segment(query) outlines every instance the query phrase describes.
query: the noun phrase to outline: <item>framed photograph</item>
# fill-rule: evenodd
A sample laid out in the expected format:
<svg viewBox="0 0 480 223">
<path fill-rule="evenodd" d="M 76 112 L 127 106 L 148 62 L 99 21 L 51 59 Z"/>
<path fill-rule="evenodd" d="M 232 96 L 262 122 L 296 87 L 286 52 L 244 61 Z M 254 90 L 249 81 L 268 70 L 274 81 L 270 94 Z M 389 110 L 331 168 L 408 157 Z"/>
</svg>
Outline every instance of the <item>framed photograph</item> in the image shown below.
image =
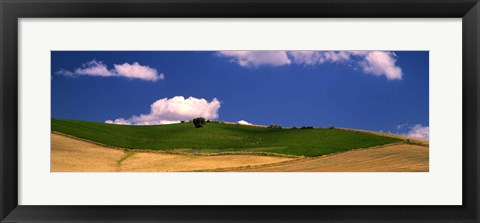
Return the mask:
<svg viewBox="0 0 480 223">
<path fill-rule="evenodd" d="M 0 126 L 1 153 L 0 222 L 340 222 L 479 222 L 479 101 L 479 24 L 480 6 L 476 0 L 458 1 L 429 0 L 401 1 L 294 1 L 286 0 L 262 1 L 101 1 L 77 0 L 39 1 L 1 1 L 1 101 Z"/>
</svg>

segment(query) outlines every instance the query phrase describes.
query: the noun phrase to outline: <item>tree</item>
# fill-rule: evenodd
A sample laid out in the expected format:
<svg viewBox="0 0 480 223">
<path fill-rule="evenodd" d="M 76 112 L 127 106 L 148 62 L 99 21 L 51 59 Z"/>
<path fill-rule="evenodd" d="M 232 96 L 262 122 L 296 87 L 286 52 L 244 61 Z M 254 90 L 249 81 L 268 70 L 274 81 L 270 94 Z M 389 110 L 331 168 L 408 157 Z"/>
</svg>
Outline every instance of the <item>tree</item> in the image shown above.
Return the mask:
<svg viewBox="0 0 480 223">
<path fill-rule="evenodd" d="M 271 124 L 267 126 L 267 128 L 282 129 L 282 126 L 280 125 L 275 124 Z"/>
<path fill-rule="evenodd" d="M 194 120 L 192 121 L 194 125 L 197 128 L 201 128 L 204 124 L 205 126 L 206 122 L 205 118 L 201 117 L 197 117 L 199 118 L 192 119 Z"/>
</svg>

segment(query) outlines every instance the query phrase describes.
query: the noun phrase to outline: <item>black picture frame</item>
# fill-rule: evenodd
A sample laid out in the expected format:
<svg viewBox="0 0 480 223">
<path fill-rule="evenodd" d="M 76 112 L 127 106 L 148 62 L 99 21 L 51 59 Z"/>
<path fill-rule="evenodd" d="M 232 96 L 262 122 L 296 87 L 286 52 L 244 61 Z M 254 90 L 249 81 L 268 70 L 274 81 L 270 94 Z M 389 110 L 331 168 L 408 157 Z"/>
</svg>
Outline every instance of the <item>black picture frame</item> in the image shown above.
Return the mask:
<svg viewBox="0 0 480 223">
<path fill-rule="evenodd" d="M 275 0 L 145 0 L 141 1 L 129 0 L 110 1 L 74 0 L 0 0 L 0 36 L 1 40 L 0 65 L 1 69 L 0 82 L 1 86 L 0 95 L 1 102 L 0 125 L 0 216 L 1 222 L 473 222 L 479 222 L 479 171 L 480 167 L 479 144 L 479 59 L 480 6 L 477 0 Z M 463 61 L 462 66 L 463 102 L 463 205 L 459 206 L 284 206 L 84 206 L 32 206 L 18 205 L 18 94 L 18 18 L 73 18 L 75 17 L 99 18 L 166 17 L 206 17 L 217 18 L 238 17 L 261 18 L 300 17 L 307 18 L 314 17 L 353 18 L 357 17 L 386 18 L 462 18 Z"/>
</svg>

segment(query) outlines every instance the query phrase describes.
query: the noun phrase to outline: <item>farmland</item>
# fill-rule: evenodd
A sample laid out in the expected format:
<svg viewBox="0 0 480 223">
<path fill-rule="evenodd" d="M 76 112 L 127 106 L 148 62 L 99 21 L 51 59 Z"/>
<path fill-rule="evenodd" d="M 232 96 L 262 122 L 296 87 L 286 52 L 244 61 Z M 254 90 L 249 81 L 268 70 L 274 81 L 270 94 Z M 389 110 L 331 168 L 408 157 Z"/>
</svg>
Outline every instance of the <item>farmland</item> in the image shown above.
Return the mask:
<svg viewBox="0 0 480 223">
<path fill-rule="evenodd" d="M 211 169 L 235 168 L 240 167 L 256 166 L 293 160 L 294 158 L 281 157 L 275 156 L 241 155 L 225 155 L 205 156 L 181 154 L 169 154 L 153 151 L 134 151 L 111 148 L 59 134 L 53 133 L 51 137 L 52 144 L 51 157 L 51 171 L 54 172 L 174 172 L 205 171 Z"/>
<path fill-rule="evenodd" d="M 334 153 L 342 152 L 360 148 L 366 148 L 401 142 L 402 139 L 354 131 L 333 128 L 293 129 L 281 129 L 220 123 L 209 123 L 201 128 L 196 128 L 190 123 L 183 123 L 166 125 L 144 126 L 135 126 L 117 125 L 85 121 L 52 119 L 52 131 L 71 136 L 105 146 L 130 150 L 147 150 L 183 154 L 242 154 L 313 157 Z"/>
<path fill-rule="evenodd" d="M 227 171 L 232 172 L 429 172 L 429 148 L 425 146 L 397 143 L 372 148 L 352 150 L 345 152 L 316 157 L 299 157 L 295 158 L 274 156 L 236 154 L 220 155 L 204 155 L 170 154 L 159 151 L 134 151 L 111 148 L 57 133 L 52 133 L 51 140 L 51 172 L 190 172 L 194 171 L 223 172 Z"/>
</svg>

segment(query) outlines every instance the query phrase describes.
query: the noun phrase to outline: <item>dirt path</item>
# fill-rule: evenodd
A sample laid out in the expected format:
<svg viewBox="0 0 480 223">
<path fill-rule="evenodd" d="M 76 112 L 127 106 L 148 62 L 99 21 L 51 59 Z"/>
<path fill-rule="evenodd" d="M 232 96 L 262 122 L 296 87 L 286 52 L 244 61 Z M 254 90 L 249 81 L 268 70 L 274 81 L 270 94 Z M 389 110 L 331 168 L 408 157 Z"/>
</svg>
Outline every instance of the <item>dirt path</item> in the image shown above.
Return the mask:
<svg viewBox="0 0 480 223">
<path fill-rule="evenodd" d="M 328 155 L 316 158 L 310 158 L 292 161 L 281 164 L 276 164 L 266 165 L 259 167 L 223 169 L 226 171 L 261 172 L 429 172 L 429 148 L 425 146 L 412 145 L 408 144 L 398 144 L 396 145 L 389 145 L 382 147 L 367 149 L 363 149 L 353 150 L 341 153 Z"/>
<path fill-rule="evenodd" d="M 127 151 L 106 147 L 85 141 L 54 133 L 51 136 L 52 147 L 51 152 L 51 172 L 159 172 L 182 171 L 196 171 L 212 169 L 260 165 L 293 160 L 293 158 L 250 155 L 228 155 L 208 156 L 167 154 L 152 152 L 139 152 Z"/>
</svg>

